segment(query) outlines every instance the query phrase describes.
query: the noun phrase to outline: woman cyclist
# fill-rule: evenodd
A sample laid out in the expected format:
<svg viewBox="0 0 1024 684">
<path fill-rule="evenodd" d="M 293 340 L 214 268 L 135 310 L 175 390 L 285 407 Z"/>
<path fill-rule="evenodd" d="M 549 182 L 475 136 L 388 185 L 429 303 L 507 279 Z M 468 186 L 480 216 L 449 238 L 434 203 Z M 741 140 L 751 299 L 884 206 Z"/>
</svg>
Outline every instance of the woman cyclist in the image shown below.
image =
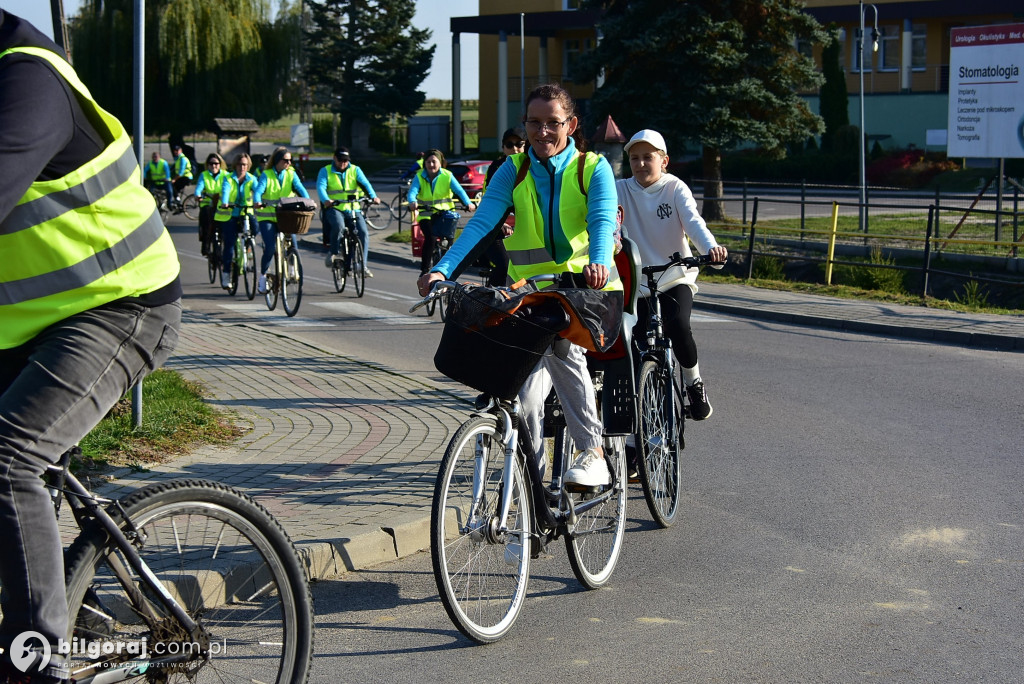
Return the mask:
<svg viewBox="0 0 1024 684">
<path fill-rule="evenodd" d="M 432 214 L 428 217 L 420 217 L 419 223 L 424 239 L 421 260 L 421 274 L 425 274 L 431 268 L 434 246 L 434 239 L 431 226 L 437 213 L 454 209 L 453 197 L 457 196 L 462 203 L 465 210 L 472 212 L 475 208 L 465 191 L 454 177 L 452 173 L 446 169 L 446 161 L 442 151 L 435 149 L 426 151 L 423 162 L 423 169 L 414 176 L 407 195 L 410 211 L 417 212 L 418 202 L 429 203 Z"/>
<path fill-rule="evenodd" d="M 223 222 L 223 263 L 221 275 L 221 286 L 226 289 L 230 288 L 231 278 L 231 267 L 235 257 L 235 249 L 237 236 L 244 226 L 243 221 L 249 222 L 250 230 L 255 234 L 257 227 L 253 211 L 255 190 L 257 178 L 249 172 L 252 164 L 251 157 L 245 153 L 241 153 L 236 158 L 234 163 L 235 173 L 225 179 L 222 185 L 220 206 L 214 219 Z"/>
<path fill-rule="evenodd" d="M 213 153 L 207 158 L 204 170 L 200 174 L 195 190 L 195 195 L 199 202 L 199 238 L 202 246 L 201 250 L 203 257 L 208 254 L 213 235 L 213 220 L 216 208 L 219 203 L 224 180 L 229 176 L 222 157 L 218 153 Z"/>
<path fill-rule="evenodd" d="M 417 282 L 421 294 L 427 294 L 433 281 L 457 277 L 479 250 L 478 244 L 500 233 L 504 215 L 512 208 L 516 216 L 515 231 L 504 243 L 510 259 L 509 275 L 512 280 L 543 274 L 569 271 L 580 275 L 590 289 L 622 290 L 622 285 L 611 266 L 617 206 L 614 176 L 609 163 L 597 154 L 582 152 L 582 137 L 572 98 L 560 85 L 541 85 L 527 96 L 524 124 L 529 143 L 528 152 L 513 155 L 496 171 L 476 213 L 446 256 Z M 611 478 L 602 451 L 602 424 L 597 413 L 594 391 L 582 347 L 572 344 L 564 361 L 548 349 L 518 394 L 537 455 L 543 455 L 543 403 L 553 384 L 565 411 L 568 429 L 581 453 L 563 478 L 568 489 L 608 485 Z"/>
<path fill-rule="evenodd" d="M 292 154 L 286 147 L 277 147 L 266 163 L 266 167 L 260 175 L 254 194 L 254 201 L 257 208 L 256 214 L 263 245 L 257 291 L 261 294 L 266 293 L 266 274 L 272 262 L 277 238 L 277 229 L 276 206 L 281 198 L 298 196 L 308 198 L 308 194 L 292 164 Z M 292 236 L 293 244 L 296 237 Z"/>
</svg>

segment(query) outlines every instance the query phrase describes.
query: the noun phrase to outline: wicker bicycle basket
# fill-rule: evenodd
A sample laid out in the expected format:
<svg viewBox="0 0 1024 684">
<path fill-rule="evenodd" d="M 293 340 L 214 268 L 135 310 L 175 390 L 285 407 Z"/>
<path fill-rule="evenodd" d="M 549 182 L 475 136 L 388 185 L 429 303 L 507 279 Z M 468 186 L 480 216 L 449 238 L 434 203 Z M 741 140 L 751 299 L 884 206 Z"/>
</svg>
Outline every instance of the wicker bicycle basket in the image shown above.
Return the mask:
<svg viewBox="0 0 1024 684">
<path fill-rule="evenodd" d="M 288 210 L 283 210 L 279 205 L 276 210 L 277 225 L 279 232 L 287 234 L 303 234 L 307 233 L 310 227 L 315 211 L 311 210 L 306 211 Z"/>
<path fill-rule="evenodd" d="M 492 292 L 487 288 L 472 288 L 458 287 L 451 295 L 445 326 L 434 359 L 435 366 L 439 372 L 474 389 L 505 400 L 515 398 L 525 381 L 558 334 L 531 319 L 530 313 L 522 311 L 510 315 L 493 307 Z"/>
</svg>

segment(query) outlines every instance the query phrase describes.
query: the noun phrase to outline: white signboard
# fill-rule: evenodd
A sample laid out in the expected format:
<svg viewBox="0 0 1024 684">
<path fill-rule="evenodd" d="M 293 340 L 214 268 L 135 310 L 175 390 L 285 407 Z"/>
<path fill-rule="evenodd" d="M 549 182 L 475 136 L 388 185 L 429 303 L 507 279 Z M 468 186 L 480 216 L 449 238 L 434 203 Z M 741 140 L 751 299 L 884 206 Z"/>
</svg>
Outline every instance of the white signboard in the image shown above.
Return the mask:
<svg viewBox="0 0 1024 684">
<path fill-rule="evenodd" d="M 309 146 L 310 142 L 310 125 L 307 123 L 301 123 L 291 126 L 291 140 L 290 144 L 294 147 Z"/>
<path fill-rule="evenodd" d="M 1007 24 L 991 26 L 952 28 L 951 37 L 947 154 L 951 157 L 1024 158 L 1024 24 Z"/>
</svg>

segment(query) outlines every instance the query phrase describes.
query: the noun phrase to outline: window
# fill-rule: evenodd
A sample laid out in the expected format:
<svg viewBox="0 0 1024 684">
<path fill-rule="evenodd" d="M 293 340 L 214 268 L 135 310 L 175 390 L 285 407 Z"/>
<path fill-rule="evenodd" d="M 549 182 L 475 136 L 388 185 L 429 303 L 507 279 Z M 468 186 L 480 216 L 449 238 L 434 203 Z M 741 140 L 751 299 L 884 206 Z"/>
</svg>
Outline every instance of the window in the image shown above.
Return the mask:
<svg viewBox="0 0 1024 684">
<path fill-rule="evenodd" d="M 811 41 L 803 38 L 797 38 L 795 47 L 798 53 L 808 58 L 813 58 L 813 45 Z"/>
<path fill-rule="evenodd" d="M 878 67 L 880 71 L 899 71 L 901 60 L 901 51 L 900 47 L 901 37 L 901 30 L 899 26 L 895 25 L 887 25 L 879 27 L 879 47 L 877 59 Z"/>
<path fill-rule="evenodd" d="M 912 24 L 912 40 L 911 61 L 913 70 L 925 70 L 927 65 L 926 54 L 927 30 L 925 24 Z"/>
<path fill-rule="evenodd" d="M 565 67 L 565 79 L 568 81 L 576 81 L 575 73 L 579 57 L 583 54 L 593 49 L 594 44 L 592 38 L 584 39 L 567 39 L 564 41 Z"/>
<path fill-rule="evenodd" d="M 873 32 L 873 27 L 865 27 L 863 38 L 862 50 L 858 50 L 858 41 L 861 35 L 859 27 L 853 31 L 852 51 L 851 58 L 852 71 L 855 73 L 860 71 L 860 62 L 862 54 L 865 66 L 863 71 L 868 72 L 872 71 L 872 66 L 880 56 L 872 53 L 874 49 Z M 881 47 L 882 30 L 879 29 L 878 37 L 880 53 Z"/>
</svg>

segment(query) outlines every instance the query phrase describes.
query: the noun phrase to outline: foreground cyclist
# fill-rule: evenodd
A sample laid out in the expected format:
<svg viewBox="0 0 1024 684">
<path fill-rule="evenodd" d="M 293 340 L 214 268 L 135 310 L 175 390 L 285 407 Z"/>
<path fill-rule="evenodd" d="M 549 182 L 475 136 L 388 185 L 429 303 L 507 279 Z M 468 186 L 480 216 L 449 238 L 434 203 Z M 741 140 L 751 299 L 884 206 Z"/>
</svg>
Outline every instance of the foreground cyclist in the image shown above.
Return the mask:
<svg viewBox="0 0 1024 684">
<path fill-rule="evenodd" d="M 84 437 L 136 381 L 164 362 L 176 344 L 181 315 L 179 269 L 174 247 L 150 195 L 140 184 L 140 170 L 128 135 L 119 122 L 96 104 L 57 46 L 29 23 L 0 9 L 0 264 L 0 439 L 0 524 L 5 542 L 0 568 L 4 620 L 0 626 L 0 682 L 58 683 L 68 680 L 67 664 L 55 648 L 68 629 L 61 541 L 50 497 L 41 478 L 46 467 Z M 41 671 L 42 643 L 18 637 L 28 631 L 37 633 L 50 644 L 50 664 Z M 12 656 L 25 667 L 13 668 Z"/>
<path fill-rule="evenodd" d="M 432 271 L 421 276 L 418 285 L 421 295 L 427 294 L 433 281 L 456 278 L 502 230 L 502 219 L 511 207 L 517 216 L 514 233 L 504 241 L 510 259 L 509 274 L 512 281 L 537 275 L 570 271 L 583 276 L 587 286 L 595 289 L 622 290 L 622 284 L 610 268 L 613 256 L 613 235 L 617 206 L 613 172 L 604 157 L 581 151 L 582 137 L 572 97 L 557 84 L 541 85 L 527 96 L 524 124 L 529 142 L 528 152 L 511 155 L 495 174 L 475 216 L 468 223 L 462 235 Z M 543 459 L 543 405 L 552 384 L 562 404 L 571 436 L 581 453 L 563 479 L 568 488 L 608 485 L 611 477 L 602 450 L 602 425 L 596 409 L 595 395 L 582 348 L 573 344 L 564 360 L 547 351 L 519 393 L 535 452 Z"/>
<path fill-rule="evenodd" d="M 235 258 L 236 239 L 248 224 L 251 233 L 256 234 L 258 228 L 254 213 L 254 200 L 255 190 L 258 180 L 250 171 L 252 164 L 251 156 L 246 153 L 240 153 L 234 160 L 235 173 L 226 177 L 222 184 L 220 204 L 214 219 L 222 224 L 223 258 L 221 277 L 221 287 L 228 290 L 231 285 L 232 264 Z"/>
<path fill-rule="evenodd" d="M 635 134 L 625 147 L 633 177 L 617 181 L 618 197 L 626 215 L 626 235 L 636 243 L 643 265 L 659 265 L 667 263 L 672 254 L 678 252 L 685 257 L 692 256 L 688 239 L 692 240 L 700 252 L 709 255 L 715 262 L 726 262 L 728 255 L 726 248 L 718 244 L 698 212 L 692 193 L 683 181 L 666 171 L 669 160 L 663 136 L 656 131 L 645 129 Z M 713 413 L 698 366 L 697 351 L 690 324 L 693 296 L 696 292 L 697 268 L 684 269 L 677 266 L 666 271 L 659 283 L 665 331 L 671 340 L 674 353 L 680 364 L 692 418 L 703 421 Z M 640 285 L 644 296 L 638 303 L 638 320 L 643 327 L 636 339 L 643 339 L 648 313 L 646 298 L 650 295 L 645 285 Z"/>
</svg>

